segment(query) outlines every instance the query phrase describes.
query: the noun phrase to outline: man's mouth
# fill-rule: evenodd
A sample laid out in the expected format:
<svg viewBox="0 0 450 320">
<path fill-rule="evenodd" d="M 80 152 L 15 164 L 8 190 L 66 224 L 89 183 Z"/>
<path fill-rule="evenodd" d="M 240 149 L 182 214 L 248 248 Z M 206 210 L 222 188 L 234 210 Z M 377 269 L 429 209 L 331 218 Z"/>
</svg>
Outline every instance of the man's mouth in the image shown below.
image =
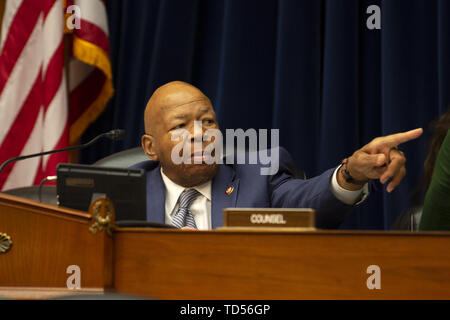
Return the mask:
<svg viewBox="0 0 450 320">
<path fill-rule="evenodd" d="M 204 156 L 203 151 L 198 151 L 200 152 L 195 152 L 191 154 L 191 158 L 194 164 L 195 163 L 201 163 L 205 162 L 206 157 Z"/>
<path fill-rule="evenodd" d="M 204 146 L 200 146 L 196 148 L 192 148 L 190 151 L 192 152 L 184 152 L 180 155 L 182 158 L 182 163 L 187 164 L 212 164 L 213 161 L 214 163 L 215 157 L 215 150 L 212 150 L 212 152 L 208 152 L 206 147 Z M 183 151 L 188 151 L 186 150 L 180 150 Z"/>
</svg>

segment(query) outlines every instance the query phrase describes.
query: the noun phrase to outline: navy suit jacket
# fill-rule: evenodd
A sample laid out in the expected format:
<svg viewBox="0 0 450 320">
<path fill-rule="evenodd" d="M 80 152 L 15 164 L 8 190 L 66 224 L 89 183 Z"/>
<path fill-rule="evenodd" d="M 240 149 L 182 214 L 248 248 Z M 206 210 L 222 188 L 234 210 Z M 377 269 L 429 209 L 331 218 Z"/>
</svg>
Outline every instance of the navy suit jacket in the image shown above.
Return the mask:
<svg viewBox="0 0 450 320">
<path fill-rule="evenodd" d="M 327 170 L 322 175 L 306 180 L 293 178 L 293 171 L 294 163 L 289 153 L 284 148 L 279 148 L 279 172 L 274 175 L 260 175 L 261 164 L 220 164 L 218 171 L 212 182 L 211 220 L 213 229 L 223 225 L 223 209 L 232 207 L 279 208 L 312 208 L 316 210 L 316 228 L 337 228 L 344 220 L 348 212 L 353 206 L 345 204 L 336 198 L 331 190 L 331 179 L 335 168 Z M 147 171 L 147 220 L 152 222 L 165 223 L 165 186 L 161 176 L 159 161 L 148 160 L 132 166 L 132 168 L 141 168 Z M 230 187 L 234 187 L 233 192 L 227 195 L 225 191 Z"/>
</svg>

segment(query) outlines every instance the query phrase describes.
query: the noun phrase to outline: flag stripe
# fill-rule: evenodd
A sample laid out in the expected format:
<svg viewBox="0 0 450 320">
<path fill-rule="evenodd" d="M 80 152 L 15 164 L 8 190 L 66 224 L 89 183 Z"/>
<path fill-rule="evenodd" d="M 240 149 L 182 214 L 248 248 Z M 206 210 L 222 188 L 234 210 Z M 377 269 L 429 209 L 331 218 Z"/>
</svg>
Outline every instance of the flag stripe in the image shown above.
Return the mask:
<svg viewBox="0 0 450 320">
<path fill-rule="evenodd" d="M 68 116 L 66 83 L 64 73 L 64 46 L 63 29 L 64 31 L 63 18 L 64 14 L 63 1 L 57 1 L 52 7 L 44 25 L 44 30 L 46 45 L 46 51 L 44 56 L 43 67 L 45 74 L 44 86 L 45 88 L 44 105 L 43 142 L 43 150 L 52 150 L 57 149 L 59 144 L 63 147 L 68 145 Z M 67 162 L 68 158 L 67 154 L 62 155 L 56 154 L 51 155 L 47 155 L 42 158 L 40 169 L 36 177 L 42 180 L 39 174 L 54 175 L 56 166 L 55 161 L 60 161 Z M 46 0 L 50 2 L 55 0 Z"/>
<path fill-rule="evenodd" d="M 45 111 L 53 99 L 57 91 L 60 88 L 63 76 L 64 58 L 64 45 L 63 41 L 61 41 L 58 48 L 55 52 L 53 57 L 50 62 L 48 66 L 47 72 L 46 72 L 44 81 L 45 85 L 45 90 L 44 103 Z"/>
<path fill-rule="evenodd" d="M 0 42 L 0 53 L 2 49 L 5 41 L 9 32 L 10 27 L 15 16 L 17 12 L 20 7 L 23 0 L 9 0 L 11 1 L 6 1 L 4 13 L 2 21 L 2 32 Z"/>
<path fill-rule="evenodd" d="M 41 160 L 39 156 L 14 163 L 11 171 L 7 178 L 5 183 L 3 186 L 3 190 L 6 190 L 26 185 L 31 185 L 34 181 L 39 164 Z M 42 132 L 43 110 L 41 109 L 34 125 L 33 130 L 29 136 L 24 148 L 23 149 L 21 154 L 30 154 L 42 151 L 41 150 Z"/>
<path fill-rule="evenodd" d="M 63 41 L 63 33 L 61 33 L 61 28 L 63 28 L 62 11 L 63 9 L 61 1 L 56 2 L 52 0 L 54 4 L 50 10 L 44 23 L 42 32 L 46 36 L 42 38 L 44 42 L 43 73 L 45 75 L 49 63 L 54 56 Z M 64 60 L 64 55 L 62 55 L 61 59 Z"/>
<path fill-rule="evenodd" d="M 101 48 L 108 56 L 110 52 L 108 36 L 105 32 L 96 25 L 91 23 L 87 20 L 81 19 L 80 22 L 80 29 L 76 30 L 76 36 Z"/>
<path fill-rule="evenodd" d="M 73 3 L 77 5 L 81 8 L 81 16 L 83 20 L 87 21 L 91 24 L 98 26 L 104 34 L 108 34 L 108 30 L 107 17 L 106 9 L 104 3 L 98 0 L 77 0 Z"/>
<path fill-rule="evenodd" d="M 67 163 L 69 159 L 69 152 L 62 152 L 50 155 L 46 161 L 46 164 L 42 163 L 46 160 L 42 159 L 41 163 L 45 170 L 41 167 L 36 176 L 33 184 L 38 184 L 46 177 L 50 175 L 56 175 L 56 168 L 59 163 Z M 69 125 L 66 121 L 64 129 L 60 138 L 58 142 L 54 147 L 54 149 L 58 149 L 62 148 L 67 147 Z"/>
<path fill-rule="evenodd" d="M 28 93 L 35 81 L 36 77 L 40 72 L 41 66 L 41 56 L 35 52 L 41 52 L 42 48 L 41 36 L 42 24 L 42 17 L 37 22 L 36 26 L 18 60 L 18 62 L 9 77 L 3 91 L 0 96 L 0 116 L 2 124 L 0 128 L 0 146 L 6 137 L 6 135 L 20 110 Z"/>
<path fill-rule="evenodd" d="M 45 114 L 44 121 L 44 131 L 43 150 L 53 150 L 60 139 L 61 135 L 62 135 L 68 119 L 68 112 L 67 108 L 61 108 L 61 106 L 67 106 L 67 101 L 65 81 L 62 81 L 57 93 L 52 100 Z M 43 160 L 43 165 L 45 169 L 49 156 L 45 156 Z"/>
<path fill-rule="evenodd" d="M 56 26 L 57 21 L 54 16 L 53 18 L 47 16 L 50 14 L 51 10 L 55 9 L 55 7 L 59 7 L 56 10 L 60 11 L 59 20 L 61 16 L 62 4 L 63 3 L 59 0 L 39 0 L 42 4 L 40 10 L 43 12 L 44 16 L 44 20 L 51 19 L 55 25 Z M 34 1 L 36 0 L 32 0 L 30 1 Z"/>
<path fill-rule="evenodd" d="M 17 118 L 8 133 L 8 137 L 0 147 L 0 163 L 2 163 L 12 156 L 19 156 L 29 137 L 34 126 L 29 124 L 35 122 L 41 109 L 41 97 L 43 89 L 42 86 L 41 76 L 39 73 L 31 90 Z M 0 190 L 5 181 L 7 175 L 12 169 L 14 162 L 5 167 L 0 178 Z"/>
<path fill-rule="evenodd" d="M 7 81 L 26 44 L 30 42 L 30 34 L 35 34 L 36 26 L 41 24 L 43 20 L 38 20 L 41 14 L 40 11 L 33 7 L 22 4 L 17 13 L 13 21 L 3 47 L 0 57 L 0 94 L 1 94 Z M 40 51 L 35 51 L 34 55 Z M 25 3 L 28 0 L 24 0 Z"/>
</svg>

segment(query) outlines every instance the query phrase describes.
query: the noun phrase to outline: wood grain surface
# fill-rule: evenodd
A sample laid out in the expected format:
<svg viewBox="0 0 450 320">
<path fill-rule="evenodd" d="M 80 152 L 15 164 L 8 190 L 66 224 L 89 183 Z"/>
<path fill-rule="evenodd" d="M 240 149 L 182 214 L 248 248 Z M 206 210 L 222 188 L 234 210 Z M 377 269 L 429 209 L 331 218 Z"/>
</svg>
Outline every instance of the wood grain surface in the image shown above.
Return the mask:
<svg viewBox="0 0 450 320">
<path fill-rule="evenodd" d="M 112 286 L 112 239 L 103 232 L 93 235 L 87 230 L 92 223 L 90 214 L 70 209 L 40 203 L 0 193 L 0 233 L 7 233 L 12 239 L 13 244 L 11 250 L 5 253 L 0 253 L 0 287 L 42 287 L 67 288 L 66 282 L 70 274 L 65 273 L 69 265 L 79 265 L 81 272 L 81 287 L 101 289 Z"/>
<path fill-rule="evenodd" d="M 311 232 L 229 231 L 225 230 L 207 231 L 192 231 L 149 229 L 116 229 L 114 238 L 115 254 L 115 291 L 163 299 L 450 299 L 450 233 L 371 232 L 321 231 Z M 370 265 L 378 265 L 381 270 L 381 289 L 369 290 L 366 283 L 371 274 L 366 273 Z"/>
<path fill-rule="evenodd" d="M 107 288 L 119 293 L 162 299 L 450 299 L 450 232 L 416 232 L 334 231 L 296 231 L 272 229 L 247 229 L 243 230 L 223 229 L 211 231 L 187 231 L 168 229 L 138 228 L 116 228 L 111 239 L 104 231 L 94 235 L 87 231 L 93 220 L 90 214 L 0 194 L 0 232 L 10 235 L 14 244 L 9 252 L 0 254 L 0 295 L 21 298 L 45 298 L 60 294 L 70 294 L 66 287 L 67 275 L 66 270 L 69 265 L 78 265 L 81 270 L 81 286 L 84 292 L 102 293 Z M 369 276 L 368 267 L 375 265 L 380 268 L 380 289 L 369 289 L 367 283 Z"/>
</svg>

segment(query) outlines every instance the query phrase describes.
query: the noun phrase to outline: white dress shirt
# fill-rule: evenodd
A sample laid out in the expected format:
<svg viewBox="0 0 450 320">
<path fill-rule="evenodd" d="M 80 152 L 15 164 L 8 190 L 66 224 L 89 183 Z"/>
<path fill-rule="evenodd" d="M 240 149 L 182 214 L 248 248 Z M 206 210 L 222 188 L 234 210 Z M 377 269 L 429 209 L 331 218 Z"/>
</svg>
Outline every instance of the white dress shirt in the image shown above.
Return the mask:
<svg viewBox="0 0 450 320">
<path fill-rule="evenodd" d="M 331 183 L 331 189 L 336 198 L 342 202 L 349 205 L 358 205 L 366 199 L 369 194 L 368 183 L 367 183 L 359 190 L 353 191 L 347 190 L 341 187 L 337 181 L 337 173 L 341 166 L 340 166 L 334 171 Z"/>
<path fill-rule="evenodd" d="M 198 230 L 212 230 L 211 217 L 211 192 L 212 182 L 209 181 L 201 185 L 194 187 L 200 194 L 191 204 L 190 210 L 194 217 Z M 166 189 L 165 196 L 165 223 L 172 225 L 172 217 L 179 207 L 178 200 L 181 194 L 186 188 L 175 183 L 166 176 L 161 167 L 161 175 Z M 336 174 L 340 167 L 338 167 L 333 174 L 331 182 L 331 189 L 336 198 L 349 205 L 359 204 L 365 200 L 369 193 L 368 190 L 368 184 L 366 183 L 361 190 L 355 191 L 350 191 L 343 188 L 338 184 Z"/>
<path fill-rule="evenodd" d="M 196 224 L 198 230 L 212 230 L 211 217 L 211 189 L 212 183 L 209 181 L 201 185 L 194 187 L 200 194 L 191 204 L 189 208 L 195 220 Z M 186 188 L 175 183 L 166 176 L 161 168 L 161 175 L 166 189 L 165 208 L 165 223 L 172 225 L 172 217 L 179 208 L 178 200 L 181 194 Z"/>
</svg>

